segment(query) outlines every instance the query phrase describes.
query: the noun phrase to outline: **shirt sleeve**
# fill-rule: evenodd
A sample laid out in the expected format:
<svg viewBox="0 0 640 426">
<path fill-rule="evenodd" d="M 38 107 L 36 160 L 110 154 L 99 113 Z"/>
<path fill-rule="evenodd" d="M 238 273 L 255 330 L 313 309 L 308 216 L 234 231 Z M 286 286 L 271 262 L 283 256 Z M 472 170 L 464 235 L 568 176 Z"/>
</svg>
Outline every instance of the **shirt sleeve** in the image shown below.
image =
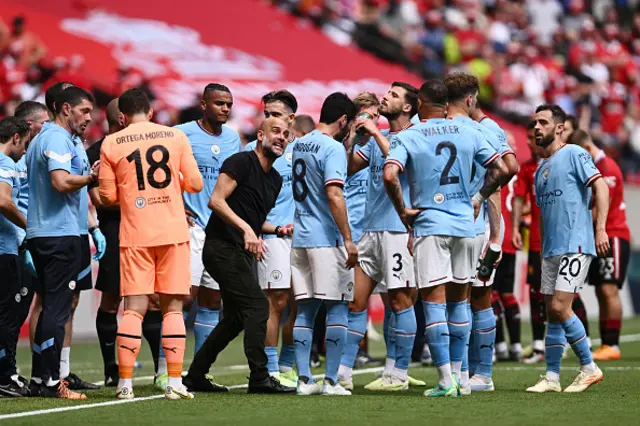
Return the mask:
<svg viewBox="0 0 640 426">
<path fill-rule="evenodd" d="M 586 151 L 582 149 L 571 149 L 571 162 L 574 175 L 579 182 L 586 186 L 591 185 L 596 180 L 602 176 L 593 162 L 591 155 Z"/>
<path fill-rule="evenodd" d="M 385 162 L 385 166 L 388 164 L 393 164 L 398 166 L 401 172 L 404 172 L 405 167 L 409 158 L 408 151 L 402 139 L 398 135 L 394 135 L 390 141 L 390 149 L 389 153 Z"/>
<path fill-rule="evenodd" d="M 324 180 L 325 186 L 332 184 L 343 186 L 347 175 L 347 161 L 345 148 L 340 143 L 334 143 L 329 146 L 325 154 L 324 165 Z"/>
<path fill-rule="evenodd" d="M 196 161 L 194 157 L 191 145 L 186 135 L 182 135 L 182 140 L 183 150 L 181 158 L 180 169 L 182 176 L 182 184 L 185 190 L 190 193 L 195 193 L 201 191 L 203 186 L 203 180 Z"/>
<path fill-rule="evenodd" d="M 18 173 L 13 165 L 11 164 L 13 161 L 5 158 L 3 161 L 0 161 L 0 182 L 9 184 L 13 189 L 14 185 L 14 179 L 17 177 Z"/>
<path fill-rule="evenodd" d="M 110 205 L 118 202 L 118 197 L 115 171 L 107 153 L 108 149 L 108 144 L 106 140 L 101 147 L 100 156 L 102 160 L 101 162 L 99 174 L 99 195 L 101 199 Z"/>
<path fill-rule="evenodd" d="M 378 143 L 372 137 L 364 146 L 356 145 L 354 148 L 355 153 L 360 157 L 369 165 L 370 161 L 372 154 L 373 149 L 373 144 Z"/>
<path fill-rule="evenodd" d="M 495 150 L 487 140 L 479 135 L 476 135 L 474 160 L 486 168 L 497 159 L 500 157 L 499 153 Z"/>
<path fill-rule="evenodd" d="M 242 173 L 249 170 L 249 165 L 247 160 L 249 159 L 248 154 L 234 154 L 223 162 L 220 173 L 225 173 L 229 175 L 239 184 L 243 182 L 245 178 L 247 173 Z"/>
<path fill-rule="evenodd" d="M 71 173 L 71 161 L 76 154 L 74 144 L 64 136 L 58 133 L 51 136 L 44 145 L 44 155 L 47 160 L 48 170 L 50 172 L 56 170 L 64 170 Z"/>
</svg>

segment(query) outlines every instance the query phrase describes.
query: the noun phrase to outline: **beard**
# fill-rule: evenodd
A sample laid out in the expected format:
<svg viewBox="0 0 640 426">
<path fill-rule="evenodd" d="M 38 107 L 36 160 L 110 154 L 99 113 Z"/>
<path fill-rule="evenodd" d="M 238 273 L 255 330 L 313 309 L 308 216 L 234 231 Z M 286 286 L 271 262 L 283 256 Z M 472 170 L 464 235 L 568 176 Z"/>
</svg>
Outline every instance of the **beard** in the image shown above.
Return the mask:
<svg viewBox="0 0 640 426">
<path fill-rule="evenodd" d="M 350 127 L 349 123 L 342 128 L 339 133 L 334 136 L 334 139 L 337 141 L 342 142 L 345 138 L 348 132 Z"/>
<path fill-rule="evenodd" d="M 273 150 L 273 145 L 265 146 L 263 144 L 263 149 L 262 149 L 264 156 L 272 160 L 275 160 L 281 156 L 282 154 L 277 152 Z"/>
<path fill-rule="evenodd" d="M 400 109 L 395 111 L 391 110 L 383 112 L 382 111 L 379 113 L 389 121 L 396 120 L 402 113 L 402 109 Z"/>
<path fill-rule="evenodd" d="M 540 139 L 539 140 L 536 136 L 536 145 L 544 148 L 545 147 L 549 146 L 554 141 L 555 137 L 556 136 L 552 133 L 548 133 L 550 134 L 545 135 Z"/>
</svg>

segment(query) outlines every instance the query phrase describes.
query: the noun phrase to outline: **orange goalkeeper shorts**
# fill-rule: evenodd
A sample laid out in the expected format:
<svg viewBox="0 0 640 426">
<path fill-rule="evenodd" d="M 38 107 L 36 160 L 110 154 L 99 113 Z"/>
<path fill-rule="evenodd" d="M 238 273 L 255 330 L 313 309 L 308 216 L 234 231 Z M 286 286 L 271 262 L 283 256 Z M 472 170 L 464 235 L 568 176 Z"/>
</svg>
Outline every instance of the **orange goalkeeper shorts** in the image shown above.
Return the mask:
<svg viewBox="0 0 640 426">
<path fill-rule="evenodd" d="M 120 247 L 120 256 L 121 296 L 148 295 L 156 293 L 180 295 L 189 295 L 191 286 L 190 265 L 190 258 L 191 254 L 189 242 L 152 247 Z"/>
</svg>

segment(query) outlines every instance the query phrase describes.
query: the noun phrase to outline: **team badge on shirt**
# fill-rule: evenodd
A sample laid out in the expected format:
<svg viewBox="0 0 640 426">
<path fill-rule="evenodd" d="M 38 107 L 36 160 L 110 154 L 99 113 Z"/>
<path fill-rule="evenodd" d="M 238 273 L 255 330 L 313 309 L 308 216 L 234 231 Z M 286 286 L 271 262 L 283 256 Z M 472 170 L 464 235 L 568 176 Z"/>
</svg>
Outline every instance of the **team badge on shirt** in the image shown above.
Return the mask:
<svg viewBox="0 0 640 426">
<path fill-rule="evenodd" d="M 271 276 L 272 280 L 276 282 L 281 280 L 282 276 L 282 275 L 281 271 L 277 270 L 273 270 L 271 274 Z"/>
<path fill-rule="evenodd" d="M 546 181 L 548 178 L 550 171 L 550 169 L 548 168 L 546 169 L 542 172 L 543 179 Z"/>
<path fill-rule="evenodd" d="M 74 280 L 70 281 L 68 287 L 69 285 L 69 289 L 73 291 L 74 289 L 75 291 L 76 285 L 76 281 L 72 281 Z"/>
<path fill-rule="evenodd" d="M 444 194 L 438 192 L 438 193 L 435 194 L 433 198 L 434 202 L 438 204 L 442 204 L 445 200 L 445 198 Z"/>
<path fill-rule="evenodd" d="M 287 153 L 285 157 L 288 162 L 291 162 L 292 160 L 292 153 Z"/>
<path fill-rule="evenodd" d="M 139 197 L 135 199 L 135 204 L 138 209 L 141 209 L 145 207 L 146 205 L 146 201 L 143 197 Z"/>
<path fill-rule="evenodd" d="M 214 144 L 214 145 L 211 146 L 211 150 L 214 155 L 219 155 L 221 153 L 221 149 L 220 146 Z"/>
</svg>

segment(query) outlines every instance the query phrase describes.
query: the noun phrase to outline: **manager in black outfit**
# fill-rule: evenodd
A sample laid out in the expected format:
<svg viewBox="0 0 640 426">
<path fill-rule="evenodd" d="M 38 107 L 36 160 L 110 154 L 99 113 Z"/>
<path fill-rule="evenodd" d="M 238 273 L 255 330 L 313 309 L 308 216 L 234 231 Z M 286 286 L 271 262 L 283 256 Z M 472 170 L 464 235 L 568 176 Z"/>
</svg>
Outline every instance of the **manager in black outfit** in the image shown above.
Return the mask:
<svg viewBox="0 0 640 426">
<path fill-rule="evenodd" d="M 268 213 L 274 206 L 282 185 L 282 179 L 278 172 L 272 168 L 274 161 L 285 152 L 289 138 L 288 124 L 279 118 L 269 118 L 263 122 L 258 132 L 258 141 L 255 150 L 236 154 L 230 157 L 222 164 L 219 177 L 209 203 L 213 212 L 206 228 L 206 238 L 203 250 L 203 262 L 207 271 L 219 285 L 223 301 L 223 318 L 210 335 L 195 356 L 184 382 L 189 389 L 196 391 L 220 391 L 219 387 L 209 381 L 205 377 L 218 355 L 241 331 L 245 331 L 244 346 L 250 369 L 248 393 L 293 393 L 296 389 L 283 386 L 276 380 L 268 375 L 267 358 L 264 347 L 269 309 L 269 305 L 254 273 L 254 262 L 263 260 L 265 250 L 263 240 L 258 237 L 261 233 L 276 233 L 276 229 L 265 221 Z M 277 234 L 290 234 L 291 228 L 279 228 Z"/>
</svg>

